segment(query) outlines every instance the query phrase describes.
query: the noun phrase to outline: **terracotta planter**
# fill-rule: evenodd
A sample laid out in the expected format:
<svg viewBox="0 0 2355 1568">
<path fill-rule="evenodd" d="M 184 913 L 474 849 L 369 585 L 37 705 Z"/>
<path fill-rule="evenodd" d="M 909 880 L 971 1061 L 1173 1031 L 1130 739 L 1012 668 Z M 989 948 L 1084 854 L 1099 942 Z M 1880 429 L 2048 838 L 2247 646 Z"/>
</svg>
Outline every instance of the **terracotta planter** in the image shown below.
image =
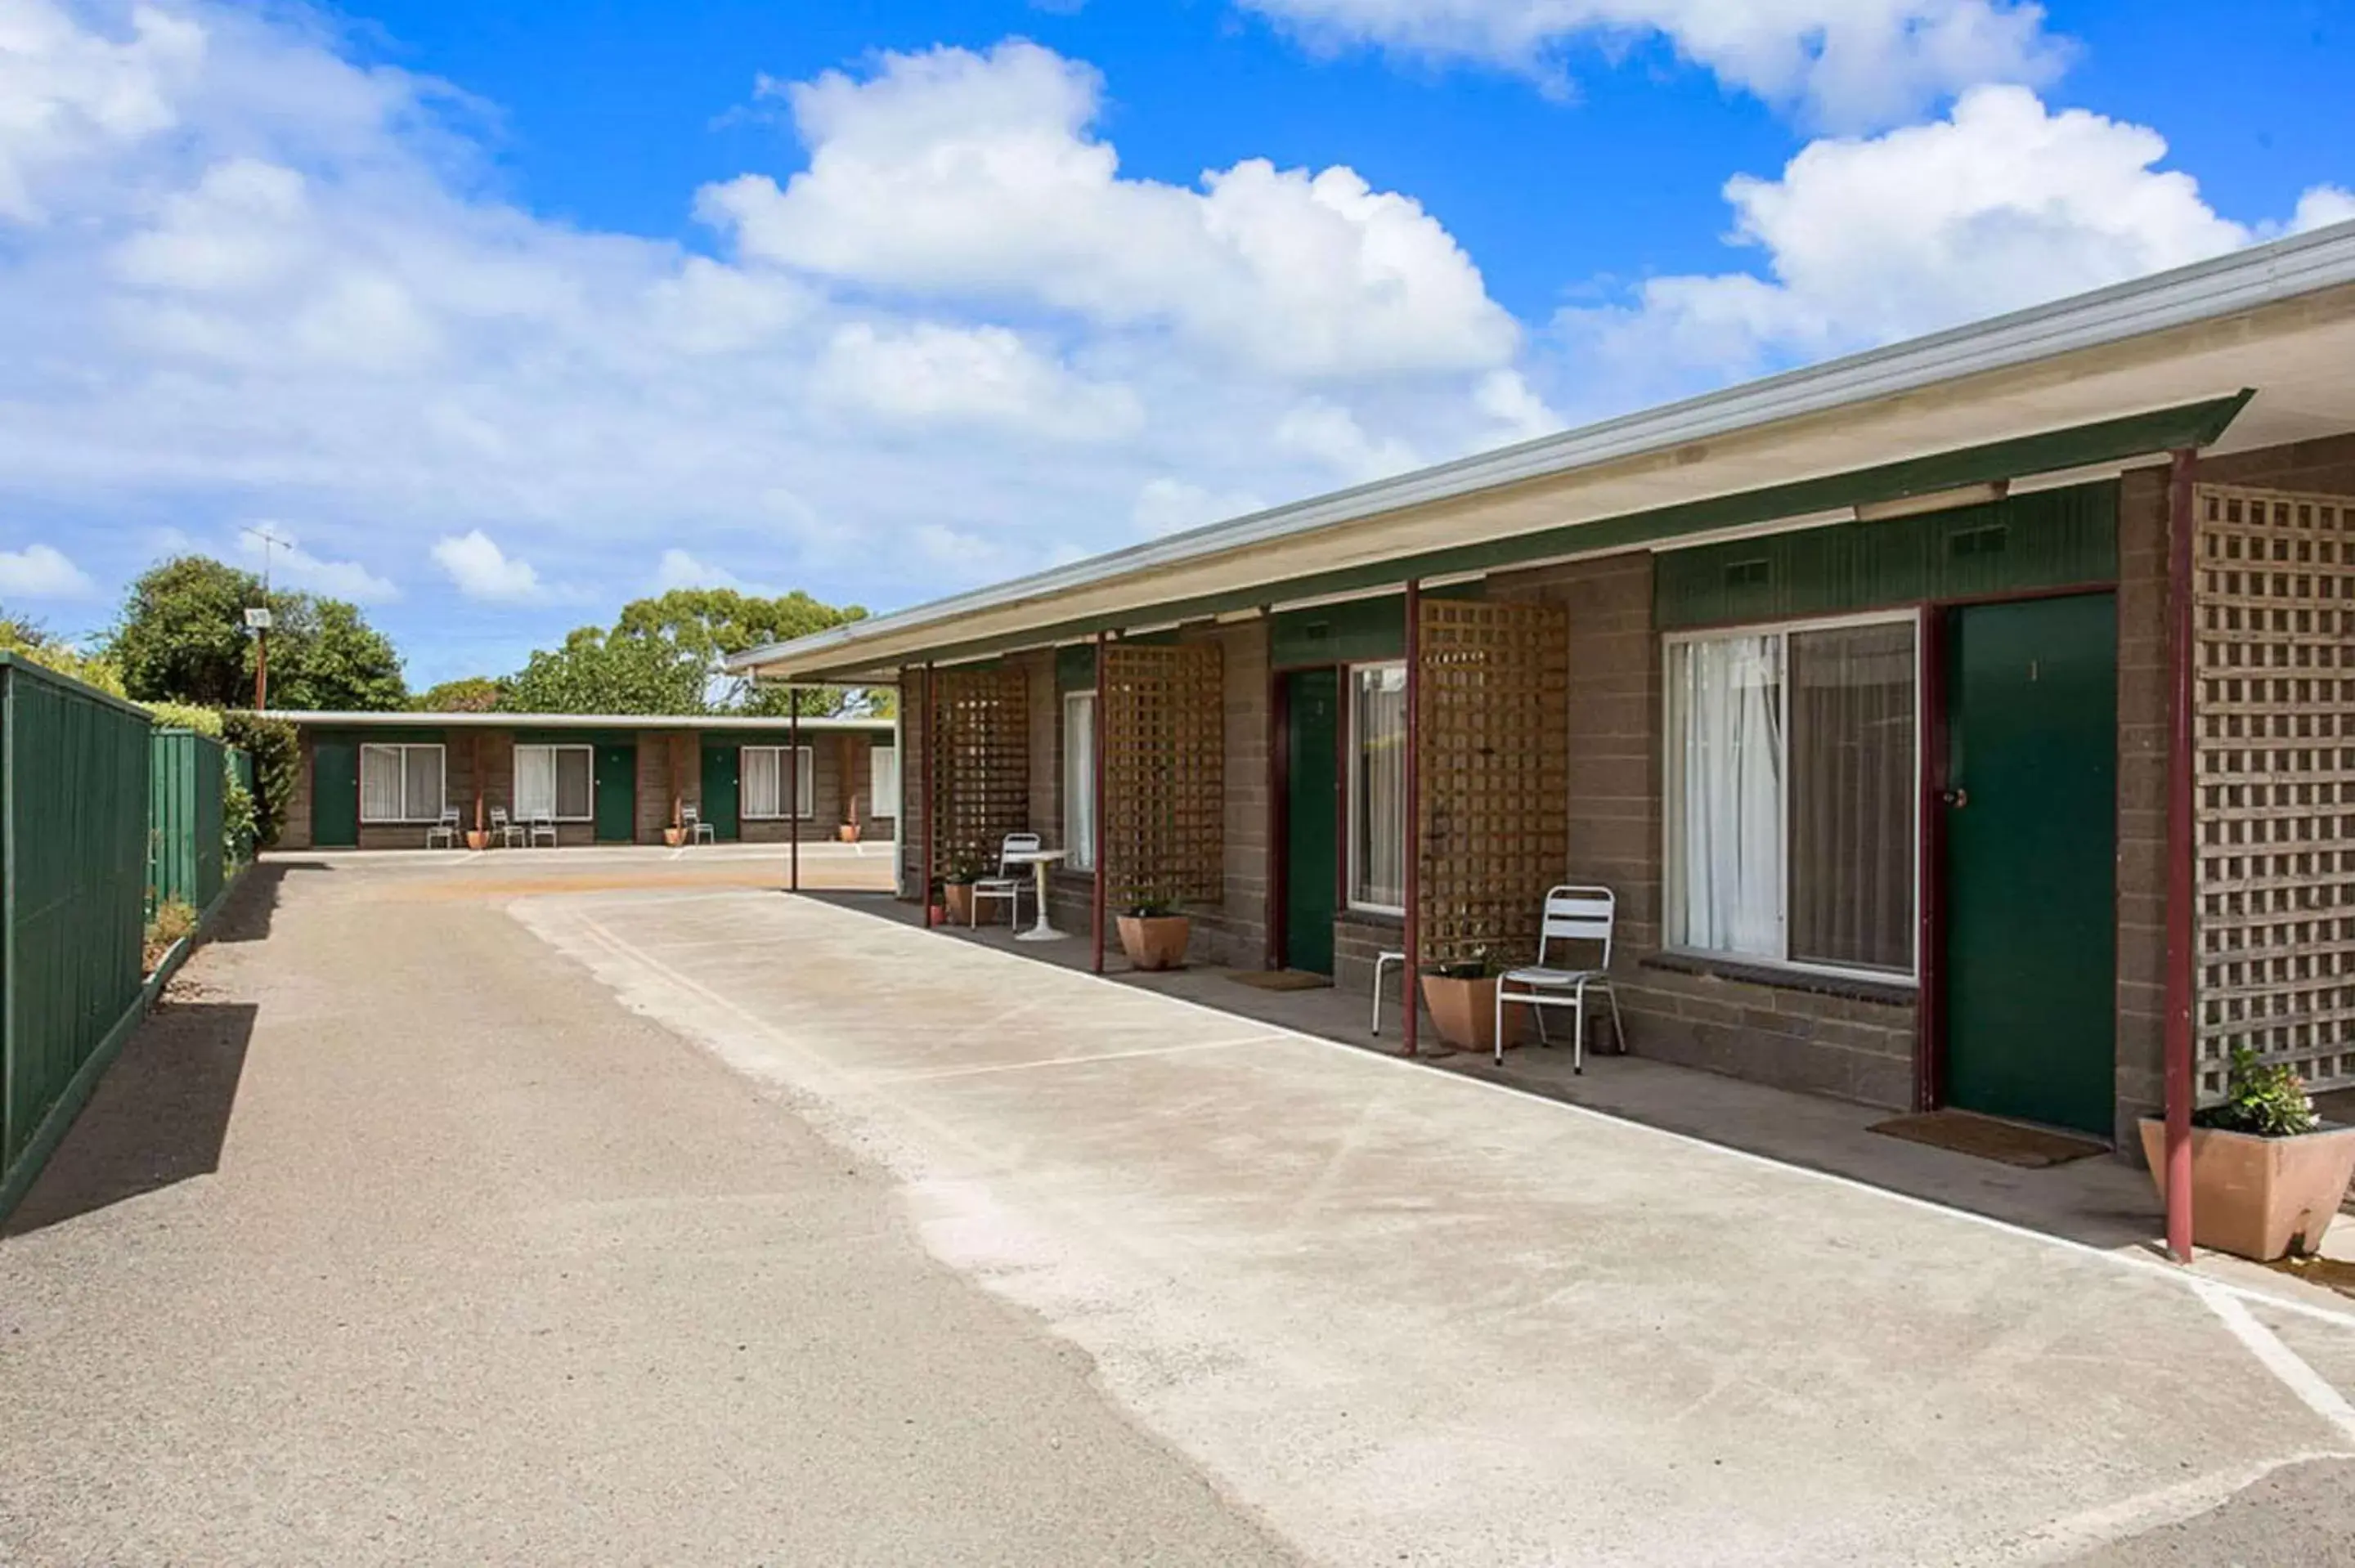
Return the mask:
<svg viewBox="0 0 2355 1568">
<path fill-rule="evenodd" d="M 465 837 L 467 846 L 470 851 L 483 851 L 489 847 L 492 835 L 485 829 L 472 829 L 467 831 Z"/>
<path fill-rule="evenodd" d="M 1190 919 L 1186 916 L 1142 916 L 1123 915 L 1116 917 L 1120 943 L 1131 964 L 1137 969 L 1154 971 L 1169 969 L 1183 966 L 1190 933 Z"/>
<path fill-rule="evenodd" d="M 839 842 L 846 843 L 857 843 L 860 837 L 860 830 L 857 822 L 847 822 L 839 825 L 837 832 Z"/>
<path fill-rule="evenodd" d="M 948 919 L 948 912 L 945 904 L 932 904 L 928 909 L 928 922 L 931 927 L 936 927 L 945 925 Z"/>
<path fill-rule="evenodd" d="M 2355 1127 L 2328 1127 L 2312 1133 L 2289 1138 L 2268 1138 L 2213 1128 L 2192 1128 L 2193 1243 L 2264 1263 L 2291 1252 L 2317 1253 L 2355 1176 Z M 2156 1186 L 2164 1198 L 2164 1118 L 2145 1117 L 2140 1124 L 2143 1150 Z"/>
<path fill-rule="evenodd" d="M 972 924 L 974 908 L 973 889 L 971 884 L 946 884 L 943 890 L 948 923 L 967 927 Z"/>
<path fill-rule="evenodd" d="M 1495 1049 L 1496 1001 L 1498 981 L 1497 978 L 1460 979 L 1427 973 L 1421 978 L 1423 998 L 1441 1041 L 1455 1050 L 1487 1052 Z M 1523 1043 L 1529 1033 L 1528 1009 L 1518 1007 L 1508 1012 L 1506 1022 L 1508 1047 Z"/>
</svg>

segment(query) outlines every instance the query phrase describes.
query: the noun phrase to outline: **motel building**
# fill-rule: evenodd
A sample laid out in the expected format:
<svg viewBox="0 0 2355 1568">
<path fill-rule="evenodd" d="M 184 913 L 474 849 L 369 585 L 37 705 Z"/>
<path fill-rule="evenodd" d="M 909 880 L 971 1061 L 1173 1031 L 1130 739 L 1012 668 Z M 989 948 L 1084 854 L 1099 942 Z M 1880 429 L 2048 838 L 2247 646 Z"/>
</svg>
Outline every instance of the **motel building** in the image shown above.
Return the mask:
<svg viewBox="0 0 2355 1568">
<path fill-rule="evenodd" d="M 536 848 L 665 843 L 666 829 L 705 842 L 788 842 L 838 839 L 847 824 L 865 841 L 890 840 L 900 795 L 894 720 L 887 717 L 757 717 L 272 711 L 270 716 L 296 726 L 299 753 L 297 775 L 279 849 L 413 849 L 462 846 L 470 829 L 485 832 L 493 847 Z"/>
<path fill-rule="evenodd" d="M 2316 1090 L 2355 1085 L 2355 225 L 2344 225 L 2023 313 L 1209 526 L 741 656 L 733 667 L 776 682 L 898 685 L 910 751 L 900 777 L 904 895 L 1021 831 L 1063 849 L 1050 913 L 1079 933 L 1142 895 L 1185 902 L 1195 963 L 1318 970 L 1363 997 L 1385 949 L 1424 964 L 1492 948 L 1528 963 L 1549 886 L 1595 884 L 1617 896 L 1613 974 L 1630 1053 L 1899 1111 L 1952 1106 L 2091 1135 L 2138 1154 L 2137 1118 L 2219 1096 L 2233 1046 L 2294 1065 Z"/>
</svg>

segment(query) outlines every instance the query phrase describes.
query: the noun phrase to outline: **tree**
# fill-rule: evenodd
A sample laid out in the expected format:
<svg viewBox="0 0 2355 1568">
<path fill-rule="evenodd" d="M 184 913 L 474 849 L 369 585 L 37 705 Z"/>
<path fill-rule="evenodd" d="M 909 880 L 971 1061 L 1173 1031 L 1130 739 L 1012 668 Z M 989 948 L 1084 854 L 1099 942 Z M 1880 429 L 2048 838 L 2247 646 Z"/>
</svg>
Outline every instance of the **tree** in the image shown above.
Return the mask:
<svg viewBox="0 0 2355 1568">
<path fill-rule="evenodd" d="M 468 676 L 438 683 L 415 698 L 412 705 L 417 711 L 434 713 L 485 713 L 498 711 L 504 705 L 506 683 L 491 677 Z"/>
<path fill-rule="evenodd" d="M 132 586 L 107 650 L 130 695 L 139 700 L 180 702 L 215 707 L 240 707 L 251 702 L 256 646 L 243 621 L 246 608 L 266 604 L 273 615 L 268 647 L 270 695 L 273 707 L 386 712 L 405 705 L 407 695 L 400 659 L 390 641 L 347 602 L 292 592 L 267 592 L 257 576 L 200 556 L 169 559 L 142 575 Z"/>
<path fill-rule="evenodd" d="M 105 658 L 82 653 L 68 641 L 49 632 L 39 621 L 11 614 L 0 609 L 0 652 L 9 652 L 119 697 L 126 694 L 120 672 Z"/>
<path fill-rule="evenodd" d="M 660 635 L 632 635 L 585 626 L 571 631 L 559 650 L 533 652 L 524 669 L 507 682 L 503 708 L 522 713 L 664 715 L 698 715 L 709 711 L 705 697 L 707 668 L 704 659 Z"/>
<path fill-rule="evenodd" d="M 773 598 L 749 595 L 727 588 L 679 588 L 625 605 L 613 631 L 618 636 L 661 639 L 703 663 L 707 701 L 725 711 L 783 715 L 789 711 L 785 691 L 757 687 L 751 681 L 726 673 L 721 663 L 726 656 L 755 647 L 807 635 L 866 617 L 863 607 L 831 607 L 801 591 Z M 843 705 L 838 694 L 806 690 L 794 695 L 804 715 L 832 713 Z"/>
</svg>

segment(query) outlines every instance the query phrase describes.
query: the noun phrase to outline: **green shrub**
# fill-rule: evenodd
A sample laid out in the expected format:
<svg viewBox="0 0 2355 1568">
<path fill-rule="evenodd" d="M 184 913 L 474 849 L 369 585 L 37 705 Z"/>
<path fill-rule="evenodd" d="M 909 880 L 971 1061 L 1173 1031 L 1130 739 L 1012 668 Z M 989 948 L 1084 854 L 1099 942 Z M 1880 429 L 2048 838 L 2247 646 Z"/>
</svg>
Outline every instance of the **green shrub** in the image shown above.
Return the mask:
<svg viewBox="0 0 2355 1568">
<path fill-rule="evenodd" d="M 231 864 L 240 864 L 250 858 L 257 835 L 257 803 L 253 795 L 232 773 L 224 781 L 222 810 L 222 826 L 225 859 Z"/>
<path fill-rule="evenodd" d="M 155 718 L 156 723 L 164 727 L 183 728 L 217 739 L 224 735 L 223 716 L 219 710 L 170 701 L 155 701 L 140 703 Z"/>
<path fill-rule="evenodd" d="M 2196 1125 L 2264 1137 L 2289 1137 L 2314 1131 L 2319 1125 L 2319 1117 L 2301 1078 L 2287 1065 L 2262 1065 L 2253 1050 L 2236 1047 L 2232 1053 L 2227 1096 L 2222 1104 L 2201 1109 L 2193 1117 Z"/>
<path fill-rule="evenodd" d="M 300 757 L 296 728 L 290 722 L 264 715 L 233 712 L 223 715 L 223 737 L 252 757 L 254 772 L 253 842 L 260 848 L 276 844 L 289 810 L 299 773 Z"/>
<path fill-rule="evenodd" d="M 171 898 L 160 904 L 145 926 L 144 972 L 153 974 L 172 945 L 193 935 L 198 924 L 198 916 L 195 907 L 184 899 Z"/>
</svg>

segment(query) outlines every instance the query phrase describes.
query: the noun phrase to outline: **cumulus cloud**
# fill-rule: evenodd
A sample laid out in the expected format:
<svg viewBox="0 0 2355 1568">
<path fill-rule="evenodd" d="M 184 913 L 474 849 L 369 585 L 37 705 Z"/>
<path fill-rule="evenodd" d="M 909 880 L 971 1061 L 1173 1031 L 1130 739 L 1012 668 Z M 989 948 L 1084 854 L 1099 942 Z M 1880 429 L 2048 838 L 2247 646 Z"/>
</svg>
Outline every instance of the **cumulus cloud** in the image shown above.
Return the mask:
<svg viewBox="0 0 2355 1568">
<path fill-rule="evenodd" d="M 724 568 L 706 562 L 684 549 L 674 547 L 664 550 L 657 563 L 653 584 L 656 594 L 680 588 L 722 588 L 756 596 L 773 597 L 778 590 L 762 585 L 748 582 Z"/>
<path fill-rule="evenodd" d="M 543 597 L 546 591 L 534 567 L 525 561 L 508 556 L 479 528 L 462 535 L 445 536 L 436 541 L 430 553 L 461 593 L 469 598 L 492 602 L 527 602 Z"/>
<path fill-rule="evenodd" d="M 80 599 L 95 597 L 99 589 L 91 577 L 60 551 L 51 546 L 37 543 L 16 551 L 0 550 L 0 595 L 30 599 Z"/>
<path fill-rule="evenodd" d="M 255 571 L 268 570 L 273 581 L 360 604 L 382 603 L 400 598 L 399 587 L 357 560 L 325 560 L 303 547 L 280 524 L 271 523 L 265 528 L 281 543 L 275 547 L 267 546 L 255 534 L 240 531 L 236 550 L 249 567 Z"/>
<path fill-rule="evenodd" d="M 1470 370 L 1506 362 L 1517 344 L 1517 323 L 1488 297 L 1478 271 L 1441 225 L 1408 196 L 1376 191 L 1348 167 L 1281 170 L 1262 159 L 1204 174 L 1197 189 L 1120 176 L 1116 149 L 1092 133 L 1103 87 L 1095 70 L 1033 44 L 1010 41 L 983 54 L 954 48 L 885 57 L 870 77 L 834 73 L 781 89 L 810 154 L 809 167 L 781 186 L 767 175 L 748 175 L 701 192 L 701 214 L 733 235 L 743 256 L 865 287 L 1047 307 L 1105 327 L 1165 326 L 1190 344 L 1256 370 L 1306 376 Z"/>
<path fill-rule="evenodd" d="M 1738 175 L 1724 187 L 1734 214 L 1732 241 L 1759 253 L 1765 272 L 1670 276 L 1644 282 L 1631 305 L 1569 312 L 1561 322 L 1575 355 L 1599 354 L 1631 391 L 1659 373 L 1722 378 L 1890 342 L 2203 260 L 2249 244 L 2267 231 L 2216 213 L 2189 174 L 2159 167 L 2167 143 L 2155 130 L 2078 110 L 2051 111 L 2026 88 L 1993 86 L 1966 93 L 1947 118 L 1869 139 L 1817 140 L 1793 158 L 1776 179 Z M 2298 222 L 2327 216 L 2342 194 L 2318 189 L 2299 205 Z"/>
<path fill-rule="evenodd" d="M 1144 422 L 1143 408 L 1135 394 L 1124 386 L 1091 383 L 1039 352 L 1009 329 L 997 326 L 957 327 L 926 321 L 888 330 L 862 321 L 844 325 L 833 336 L 816 371 L 819 385 L 830 397 L 899 425 L 954 424 L 1017 428 L 1066 440 L 1106 440 L 1134 434 Z"/>
<path fill-rule="evenodd" d="M 1657 38 L 1727 85 L 1827 125 L 1847 129 L 1891 123 L 1969 87 L 1992 82 L 2041 84 L 2056 78 L 2068 50 L 2046 32 L 2042 7 L 2018 0 L 1242 0 L 1324 50 L 1365 44 L 1420 58 L 1483 63 L 1529 74 L 1557 90 L 1565 83 L 1572 50 L 1582 46 L 1607 53 Z"/>
<path fill-rule="evenodd" d="M 1251 493 L 1217 491 L 1170 476 L 1158 476 L 1147 482 L 1139 492 L 1132 512 L 1132 519 L 1138 533 L 1156 536 L 1245 515 L 1265 509 L 1265 503 Z"/>
</svg>

